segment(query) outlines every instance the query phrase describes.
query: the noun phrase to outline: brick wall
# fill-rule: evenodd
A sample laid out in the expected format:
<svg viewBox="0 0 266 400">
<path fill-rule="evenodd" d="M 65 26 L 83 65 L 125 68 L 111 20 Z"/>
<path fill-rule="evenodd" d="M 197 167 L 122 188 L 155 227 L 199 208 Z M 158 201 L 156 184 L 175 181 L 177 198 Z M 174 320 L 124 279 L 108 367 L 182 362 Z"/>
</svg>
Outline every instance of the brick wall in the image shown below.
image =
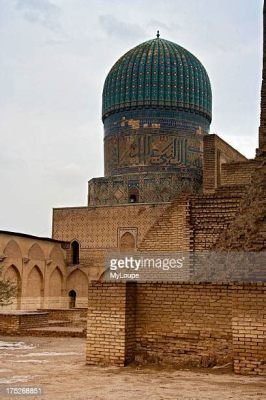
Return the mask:
<svg viewBox="0 0 266 400">
<path fill-rule="evenodd" d="M 180 251 L 189 249 L 190 237 L 190 228 L 188 220 L 189 212 L 189 202 L 187 196 L 181 196 L 171 204 L 149 230 L 140 244 L 138 249 L 142 251 Z"/>
<path fill-rule="evenodd" d="M 102 252 L 107 249 L 114 249 L 118 247 L 118 231 L 120 227 L 129 228 L 133 227 L 138 228 L 138 241 L 141 241 L 150 227 L 154 224 L 157 219 L 169 205 L 169 203 L 164 203 L 160 204 L 132 204 L 113 206 L 85 207 L 75 208 L 53 209 L 53 238 L 69 238 L 70 241 L 77 237 L 81 247 L 81 263 L 83 259 L 83 253 L 90 249 L 91 252 L 95 251 L 95 258 L 97 254 L 96 250 Z M 84 258 L 84 262 L 89 261 Z"/>
<path fill-rule="evenodd" d="M 244 184 L 249 185 L 251 182 L 251 177 L 258 163 L 256 160 L 248 160 L 250 161 L 240 162 L 228 163 L 222 164 L 221 169 L 221 178 L 220 182 L 221 186 L 230 186 Z"/>
<path fill-rule="evenodd" d="M 220 235 L 229 225 L 234 219 L 239 209 L 243 195 L 242 191 L 235 191 L 232 188 L 227 194 L 226 189 L 221 193 L 198 196 L 194 196 L 190 198 L 190 202 L 189 211 L 190 211 L 189 218 L 191 236 L 190 243 L 190 249 L 194 251 L 199 251 L 209 249 L 215 244 Z"/>
<path fill-rule="evenodd" d="M 19 333 L 24 330 L 29 330 L 27 329 L 35 328 L 44 327 L 48 325 L 48 313 L 44 312 L 2 312 L 0 315 L 0 333 L 4 334 L 8 334 Z"/>
<path fill-rule="evenodd" d="M 234 369 L 236 373 L 241 374 L 266 375 L 266 284 L 257 285 L 247 284 L 233 287 L 233 312 L 232 325 L 234 348 Z"/>
<path fill-rule="evenodd" d="M 247 161 L 246 157 L 245 157 L 231 146 L 220 138 L 220 137 L 214 134 L 204 136 L 203 159 L 203 193 L 213 193 L 217 187 L 221 185 L 221 167 L 223 163 L 236 162 L 242 162 Z"/>
<path fill-rule="evenodd" d="M 50 314 L 49 315 L 49 320 L 63 321 L 67 321 L 73 323 L 74 325 L 80 323 L 80 320 L 87 317 L 87 306 L 86 308 L 82 308 L 64 309 L 51 309 L 43 310 L 41 311 L 45 311 Z"/>
<path fill-rule="evenodd" d="M 228 362 L 234 358 L 234 368 L 237 373 L 265 374 L 265 342 L 266 334 L 265 311 L 265 284 L 226 285 L 222 284 L 143 283 L 145 284 L 106 283 L 92 282 L 89 292 L 87 351 L 87 364 L 95 364 L 124 365 L 134 358 L 141 363 L 151 363 L 168 364 L 176 366 L 211 366 Z"/>
<path fill-rule="evenodd" d="M 238 250 L 245 251 L 266 251 L 266 223 L 265 219 L 266 211 L 266 164 L 262 159 L 262 162 L 257 166 L 253 175 L 251 183 L 242 199 L 239 209 L 228 228 L 222 232 L 215 246 L 218 250 L 234 251 Z M 233 187 L 224 188 L 223 191 L 228 190 L 233 193 L 234 189 Z"/>
<path fill-rule="evenodd" d="M 1 312 L 0 317 L 0 333 L 3 334 L 11 334 L 19 331 L 19 317 L 18 315 L 8 314 L 2 314 Z"/>
<path fill-rule="evenodd" d="M 89 297 L 87 339 L 87 355 L 86 360 L 88 364 L 109 364 L 123 366 L 132 359 L 134 353 L 135 337 L 134 333 L 135 321 L 135 309 L 134 304 L 135 300 L 134 287 L 129 284 L 120 283 L 116 284 L 104 284 L 96 282 L 91 282 L 89 290 Z"/>
<path fill-rule="evenodd" d="M 44 327 L 48 325 L 48 313 L 46 312 L 39 312 L 37 313 L 31 313 L 19 315 L 19 329 L 22 330 L 34 328 L 39 328 Z"/>
<path fill-rule="evenodd" d="M 137 291 L 136 334 L 136 352 L 138 360 L 177 365 L 206 366 L 224 363 L 230 360 L 232 340 L 231 327 L 231 299 L 228 286 L 205 284 L 200 285 L 168 283 L 138 284 Z"/>
<path fill-rule="evenodd" d="M 259 149 L 257 149 L 257 157 L 265 158 L 266 154 L 266 36 L 266 4 L 264 1 L 263 18 L 263 76 L 261 90 L 261 113 L 260 117 L 259 140 Z"/>
</svg>

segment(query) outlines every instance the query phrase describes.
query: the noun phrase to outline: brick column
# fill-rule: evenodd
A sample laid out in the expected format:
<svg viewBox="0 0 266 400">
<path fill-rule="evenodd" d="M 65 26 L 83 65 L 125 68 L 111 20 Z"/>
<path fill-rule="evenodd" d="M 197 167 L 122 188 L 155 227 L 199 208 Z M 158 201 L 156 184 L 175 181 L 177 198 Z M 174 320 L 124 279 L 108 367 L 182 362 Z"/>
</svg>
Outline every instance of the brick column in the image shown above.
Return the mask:
<svg viewBox="0 0 266 400">
<path fill-rule="evenodd" d="M 217 158 L 215 144 L 215 135 L 211 134 L 204 136 L 203 141 L 204 146 L 203 149 L 203 193 L 214 193 L 217 186 Z"/>
<path fill-rule="evenodd" d="M 257 157 L 266 157 L 266 37 L 265 39 L 266 31 L 266 6 L 264 1 L 263 16 L 263 72 L 262 76 L 261 97 L 261 115 L 260 119 L 259 138 L 259 149 L 257 149 Z"/>
<path fill-rule="evenodd" d="M 233 308 L 232 327 L 233 341 L 234 363 L 234 370 L 236 374 L 253 375 L 266 375 L 266 289 L 266 285 L 262 283 L 258 284 L 245 284 L 232 286 L 233 296 Z"/>
<path fill-rule="evenodd" d="M 86 357 L 87 364 L 98 365 L 114 365 L 123 366 L 132 361 L 134 357 L 135 339 L 135 295 L 136 287 L 134 283 L 112 283 L 92 282 L 89 286 L 88 301 L 88 311 Z"/>
</svg>

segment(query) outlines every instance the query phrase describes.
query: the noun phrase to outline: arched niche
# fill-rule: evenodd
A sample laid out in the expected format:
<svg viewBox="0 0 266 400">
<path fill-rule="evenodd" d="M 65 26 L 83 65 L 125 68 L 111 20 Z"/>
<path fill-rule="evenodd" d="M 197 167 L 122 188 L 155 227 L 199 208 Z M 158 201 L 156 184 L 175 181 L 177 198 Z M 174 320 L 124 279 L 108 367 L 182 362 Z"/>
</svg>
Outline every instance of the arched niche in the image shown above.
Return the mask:
<svg viewBox="0 0 266 400">
<path fill-rule="evenodd" d="M 29 250 L 29 259 L 37 260 L 41 261 L 45 260 L 45 256 L 43 251 L 38 243 L 34 243 Z"/>
<path fill-rule="evenodd" d="M 82 271 L 78 269 L 74 271 L 68 276 L 67 281 L 67 289 L 68 293 L 71 290 L 75 290 L 77 297 L 87 297 L 88 295 L 88 278 L 86 274 Z"/>
<path fill-rule="evenodd" d="M 59 267 L 56 267 L 52 273 L 50 277 L 49 284 L 49 296 L 52 297 L 61 297 L 62 293 L 63 285 L 63 275 Z"/>
<path fill-rule="evenodd" d="M 17 258 L 22 258 L 22 253 L 20 247 L 16 241 L 12 239 L 7 244 L 4 250 L 4 255 L 8 257 Z"/>
<path fill-rule="evenodd" d="M 50 253 L 49 258 L 56 263 L 60 265 L 63 265 L 65 260 L 64 258 L 64 254 L 62 249 L 57 245 L 54 245 Z"/>
<path fill-rule="evenodd" d="M 136 246 L 136 242 L 135 238 L 132 233 L 128 232 L 126 232 L 121 236 L 120 241 L 120 250 L 123 251 L 130 251 L 135 250 Z"/>
</svg>

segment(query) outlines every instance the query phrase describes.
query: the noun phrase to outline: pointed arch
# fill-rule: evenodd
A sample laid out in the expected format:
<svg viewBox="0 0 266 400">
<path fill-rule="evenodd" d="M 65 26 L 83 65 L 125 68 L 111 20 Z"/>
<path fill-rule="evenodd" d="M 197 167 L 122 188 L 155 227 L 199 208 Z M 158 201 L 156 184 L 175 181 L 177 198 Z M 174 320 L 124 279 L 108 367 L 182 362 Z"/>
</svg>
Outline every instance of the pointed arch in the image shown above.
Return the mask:
<svg viewBox="0 0 266 400">
<path fill-rule="evenodd" d="M 63 250 L 58 245 L 54 245 L 51 251 L 50 250 L 49 258 L 53 261 L 58 264 L 64 264 L 65 259 L 64 256 Z"/>
<path fill-rule="evenodd" d="M 13 239 L 7 243 L 7 244 L 4 250 L 4 254 L 8 257 L 16 258 L 20 258 L 22 257 L 22 253 L 20 247 L 17 242 Z"/>
<path fill-rule="evenodd" d="M 136 244 L 135 237 L 129 232 L 125 232 L 120 239 L 120 249 L 121 251 L 125 251 L 134 250 L 136 246 Z"/>
<path fill-rule="evenodd" d="M 27 280 L 26 293 L 27 297 L 41 298 L 43 295 L 43 284 L 44 282 L 43 275 L 40 269 L 36 264 L 31 270 L 29 273 Z"/>
<path fill-rule="evenodd" d="M 16 286 L 16 297 L 13 299 L 11 305 L 7 307 L 9 308 L 12 309 L 18 309 L 20 308 L 21 294 L 21 276 L 19 270 L 16 266 L 12 264 L 6 270 L 4 275 L 4 279 L 13 282 Z"/>
<path fill-rule="evenodd" d="M 63 285 L 63 276 L 62 272 L 58 266 L 53 270 L 53 271 L 50 277 L 49 284 L 49 296 L 54 297 L 61 297 L 62 293 Z"/>
<path fill-rule="evenodd" d="M 86 274 L 81 270 L 79 269 L 75 269 L 67 278 L 67 290 L 68 292 L 72 290 L 76 292 L 77 297 L 87 297 L 88 293 L 88 278 Z"/>
<path fill-rule="evenodd" d="M 43 251 L 38 243 L 34 243 L 29 250 L 29 252 L 28 254 L 30 259 L 38 260 L 41 261 L 45 260 L 45 256 Z"/>
<path fill-rule="evenodd" d="M 7 268 L 5 272 L 4 277 L 5 280 L 9 280 L 13 282 L 17 285 L 19 285 L 21 282 L 21 276 L 19 270 L 16 266 L 12 264 Z"/>
</svg>

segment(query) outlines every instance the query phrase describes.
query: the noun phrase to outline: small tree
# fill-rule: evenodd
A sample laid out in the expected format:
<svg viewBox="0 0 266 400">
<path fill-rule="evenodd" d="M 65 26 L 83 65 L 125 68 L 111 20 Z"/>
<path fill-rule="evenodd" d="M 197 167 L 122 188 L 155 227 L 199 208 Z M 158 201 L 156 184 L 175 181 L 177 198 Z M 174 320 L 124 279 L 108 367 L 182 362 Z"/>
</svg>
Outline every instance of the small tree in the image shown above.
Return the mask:
<svg viewBox="0 0 266 400">
<path fill-rule="evenodd" d="M 5 280 L 2 275 L 2 271 L 3 267 L 1 265 L 0 268 L 0 306 L 4 306 L 12 304 L 17 294 L 17 289 L 18 291 L 17 285 L 13 282 L 9 280 Z"/>
</svg>

